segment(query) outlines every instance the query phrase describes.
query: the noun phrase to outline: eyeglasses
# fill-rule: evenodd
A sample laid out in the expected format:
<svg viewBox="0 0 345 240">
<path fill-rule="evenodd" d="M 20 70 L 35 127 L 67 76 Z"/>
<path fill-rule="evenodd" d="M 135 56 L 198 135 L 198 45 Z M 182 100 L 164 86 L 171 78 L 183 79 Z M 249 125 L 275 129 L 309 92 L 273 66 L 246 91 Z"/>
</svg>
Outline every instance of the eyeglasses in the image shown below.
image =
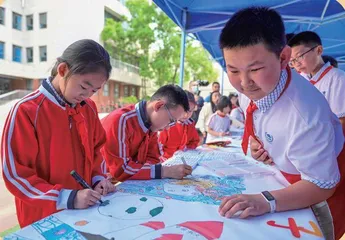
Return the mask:
<svg viewBox="0 0 345 240">
<path fill-rule="evenodd" d="M 319 47 L 317 46 L 319 45 L 315 46 L 311 48 L 307 51 L 303 53 L 299 56 L 291 60 L 290 59 L 289 65 L 290 67 L 294 67 L 294 64 L 299 63 L 303 60 L 304 60 L 304 56 L 308 53 L 310 52 L 317 47 Z"/>
<path fill-rule="evenodd" d="M 170 122 L 167 124 L 167 126 L 172 127 L 176 124 L 177 120 L 174 119 L 170 111 L 166 105 L 164 105 L 164 107 L 167 112 L 168 113 Z"/>
</svg>

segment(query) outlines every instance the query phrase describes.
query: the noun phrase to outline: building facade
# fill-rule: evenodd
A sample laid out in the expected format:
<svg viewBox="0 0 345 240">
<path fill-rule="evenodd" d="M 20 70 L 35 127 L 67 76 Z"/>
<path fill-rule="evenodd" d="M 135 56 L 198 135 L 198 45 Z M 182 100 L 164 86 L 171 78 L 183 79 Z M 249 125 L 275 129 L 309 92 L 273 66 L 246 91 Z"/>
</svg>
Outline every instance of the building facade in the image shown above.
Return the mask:
<svg viewBox="0 0 345 240">
<path fill-rule="evenodd" d="M 0 6 L 0 94 L 20 89 L 34 90 L 38 88 L 42 80 L 50 76 L 50 71 L 56 60 L 62 53 L 66 47 L 75 41 L 82 39 L 92 39 L 102 44 L 100 36 L 107 18 L 119 19 L 123 16 L 130 17 L 128 9 L 124 6 L 123 1 L 113 0 L 32 0 L 4 0 Z M 96 101 L 99 111 L 110 109 L 109 105 L 113 106 L 124 97 L 133 95 L 139 98 L 141 83 L 138 65 L 124 62 L 116 59 L 112 59 L 113 70 L 109 80 L 100 91 L 91 97 Z"/>
</svg>

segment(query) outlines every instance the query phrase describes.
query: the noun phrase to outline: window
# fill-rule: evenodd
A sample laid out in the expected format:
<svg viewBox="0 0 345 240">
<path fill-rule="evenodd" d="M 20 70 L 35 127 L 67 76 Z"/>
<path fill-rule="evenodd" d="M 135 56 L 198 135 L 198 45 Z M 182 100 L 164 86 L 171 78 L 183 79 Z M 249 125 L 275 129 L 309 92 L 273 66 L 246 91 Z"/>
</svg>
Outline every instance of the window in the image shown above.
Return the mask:
<svg viewBox="0 0 345 240">
<path fill-rule="evenodd" d="M 13 46 L 12 60 L 15 62 L 21 62 L 21 56 L 22 48 L 18 46 L 14 45 Z"/>
<path fill-rule="evenodd" d="M 5 55 L 5 43 L 4 42 L 0 42 L 0 59 L 4 59 Z"/>
<path fill-rule="evenodd" d="M 124 86 L 124 97 L 128 97 L 129 95 L 129 87 L 128 86 Z"/>
<path fill-rule="evenodd" d="M 41 46 L 39 47 L 40 57 L 40 61 L 42 62 L 47 61 L 47 47 L 45 46 Z"/>
<path fill-rule="evenodd" d="M 33 80 L 31 79 L 27 79 L 26 82 L 26 89 L 29 90 L 33 90 Z"/>
<path fill-rule="evenodd" d="M 133 87 L 131 89 L 131 96 L 136 96 L 136 89 L 137 88 Z"/>
<path fill-rule="evenodd" d="M 22 28 L 22 17 L 21 15 L 14 12 L 13 11 L 12 21 L 13 25 L 13 29 L 21 30 Z"/>
<path fill-rule="evenodd" d="M 47 28 L 47 13 L 41 13 L 39 14 L 39 18 L 40 28 L 42 29 Z"/>
<path fill-rule="evenodd" d="M 26 26 L 28 31 L 33 30 L 33 15 L 30 15 L 26 16 Z"/>
<path fill-rule="evenodd" d="M 0 23 L 1 25 L 5 25 L 5 9 L 1 7 L 0 8 Z"/>
<path fill-rule="evenodd" d="M 119 97 L 119 84 L 115 84 L 114 89 L 114 98 L 118 99 Z"/>
<path fill-rule="evenodd" d="M 32 63 L 33 61 L 33 48 L 31 47 L 27 48 L 26 47 L 26 51 L 27 63 Z"/>
<path fill-rule="evenodd" d="M 107 83 L 105 83 L 103 87 L 103 96 L 109 96 L 109 84 Z"/>
</svg>

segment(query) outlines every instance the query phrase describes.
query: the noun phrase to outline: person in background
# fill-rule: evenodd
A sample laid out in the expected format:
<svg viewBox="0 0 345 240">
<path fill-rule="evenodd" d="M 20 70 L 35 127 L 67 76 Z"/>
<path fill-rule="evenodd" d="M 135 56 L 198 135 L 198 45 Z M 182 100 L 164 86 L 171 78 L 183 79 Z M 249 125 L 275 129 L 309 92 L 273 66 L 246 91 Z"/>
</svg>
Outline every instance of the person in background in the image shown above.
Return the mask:
<svg viewBox="0 0 345 240">
<path fill-rule="evenodd" d="M 213 82 L 212 85 L 212 91 L 206 98 L 205 96 L 205 100 L 204 98 L 205 102 L 210 102 L 211 100 L 211 93 L 214 92 L 220 92 L 220 86 L 219 82 Z"/>
<path fill-rule="evenodd" d="M 235 119 L 241 123 L 244 124 L 245 119 L 245 115 L 243 110 L 239 107 L 236 108 L 231 110 L 231 111 L 230 115 L 231 119 Z"/>
<path fill-rule="evenodd" d="M 344 102 L 345 84 L 345 72 L 338 68 L 333 67 L 330 62 L 324 62 L 322 57 L 323 49 L 321 39 L 315 32 L 309 31 L 305 31 L 296 35 L 290 40 L 289 45 L 292 50 L 290 65 L 294 66 L 296 70 L 306 75 L 306 76 L 310 83 L 316 87 L 324 96 L 327 100 L 332 110 L 337 116 L 342 124 L 343 130 L 345 134 L 345 106 Z"/>
<path fill-rule="evenodd" d="M 207 126 L 207 138 L 206 143 L 207 143 L 221 137 L 228 136 L 230 135 L 230 129 L 231 121 L 228 115 L 230 112 L 230 101 L 228 97 L 224 96 L 221 96 L 217 105 L 217 111 L 210 116 Z"/>
<path fill-rule="evenodd" d="M 221 96 L 219 92 L 217 91 L 211 93 L 211 102 L 205 104 L 200 112 L 198 121 L 196 125 L 196 129 L 197 128 L 203 133 L 204 137 L 205 138 L 206 138 L 207 132 L 207 124 L 211 115 L 216 112 L 217 109 L 216 106 L 218 103 L 220 96 Z"/>
<path fill-rule="evenodd" d="M 164 161 L 172 157 L 176 151 L 188 149 L 195 149 L 199 144 L 199 138 L 198 133 L 195 127 L 195 122 L 191 117 L 196 107 L 196 103 L 194 97 L 194 96 L 191 92 L 184 90 L 188 98 L 189 104 L 189 110 L 184 117 L 179 120 L 176 125 L 168 129 L 163 129 L 165 130 L 159 132 L 159 138 L 158 136 L 160 154 L 161 156 L 161 160 Z"/>
<path fill-rule="evenodd" d="M 190 81 L 189 84 L 189 92 L 193 93 L 194 95 L 195 100 L 197 104 L 197 108 L 193 113 L 192 117 L 191 117 L 196 123 L 198 120 L 200 112 L 204 105 L 204 100 L 202 96 L 200 96 L 199 83 L 196 81 Z"/>
<path fill-rule="evenodd" d="M 230 93 L 229 96 L 230 102 L 230 106 L 231 110 L 235 109 L 239 107 L 238 94 L 234 93 Z"/>
</svg>

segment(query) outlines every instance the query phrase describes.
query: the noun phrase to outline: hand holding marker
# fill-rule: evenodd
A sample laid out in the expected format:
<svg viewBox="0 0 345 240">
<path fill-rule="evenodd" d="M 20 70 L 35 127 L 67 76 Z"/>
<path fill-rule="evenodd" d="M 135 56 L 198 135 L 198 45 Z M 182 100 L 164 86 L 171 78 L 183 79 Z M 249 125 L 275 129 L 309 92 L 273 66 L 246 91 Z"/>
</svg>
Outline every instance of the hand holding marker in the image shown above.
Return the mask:
<svg viewBox="0 0 345 240">
<path fill-rule="evenodd" d="M 185 158 L 182 156 L 181 159 L 184 165 L 190 166 L 186 163 L 186 162 Z M 193 176 L 191 171 L 190 175 Z"/>
<path fill-rule="evenodd" d="M 84 189 L 88 189 L 93 190 L 89 184 L 88 186 L 88 183 L 74 170 L 73 169 L 70 173 L 72 176 Z M 109 203 L 108 199 L 107 201 L 102 201 L 100 198 L 99 201 L 101 205 L 101 206 L 105 206 L 105 205 L 109 204 Z"/>
</svg>

